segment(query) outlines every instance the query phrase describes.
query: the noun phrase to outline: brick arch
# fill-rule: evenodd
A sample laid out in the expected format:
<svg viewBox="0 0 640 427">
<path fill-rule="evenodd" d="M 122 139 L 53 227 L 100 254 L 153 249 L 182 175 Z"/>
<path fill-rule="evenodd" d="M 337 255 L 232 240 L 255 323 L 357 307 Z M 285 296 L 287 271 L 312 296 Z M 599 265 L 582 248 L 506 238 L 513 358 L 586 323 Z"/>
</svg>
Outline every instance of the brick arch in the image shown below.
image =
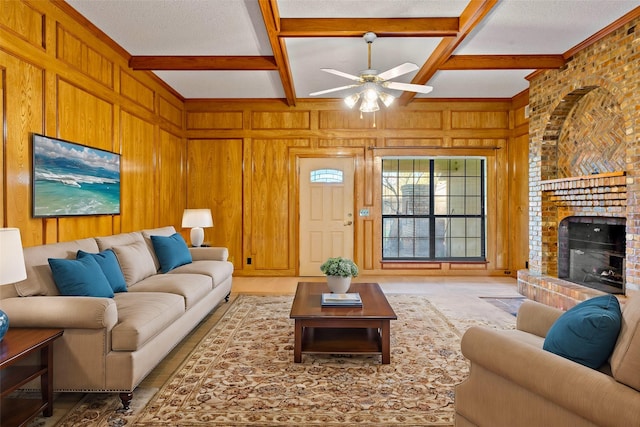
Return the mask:
<svg viewBox="0 0 640 427">
<path fill-rule="evenodd" d="M 544 161 L 546 159 L 555 159 L 557 155 L 557 145 L 564 122 L 573 108 L 585 95 L 598 88 L 605 90 L 618 105 L 624 121 L 624 135 L 627 154 L 636 146 L 640 145 L 640 141 L 634 140 L 635 131 L 634 130 L 635 106 L 632 101 L 631 97 L 625 96 L 617 84 L 607 79 L 599 77 L 590 77 L 575 83 L 560 97 L 556 107 L 550 115 L 542 136 L 542 148 L 541 155 L 543 160 L 541 167 L 541 180 L 558 178 L 557 162 Z"/>
<path fill-rule="evenodd" d="M 624 111 L 621 105 L 624 99 L 620 95 L 620 91 L 616 86 L 605 80 L 596 78 L 588 81 L 581 85 L 574 85 L 561 95 L 557 104 L 549 116 L 543 131 L 540 149 L 541 160 L 540 167 L 540 177 L 542 181 L 560 178 L 558 171 L 558 147 L 561 134 L 566 121 L 576 105 L 588 94 L 597 89 L 602 89 L 611 99 L 613 104 L 617 105 L 616 110 L 622 114 L 625 122 L 625 141 L 627 149 L 631 145 L 628 140 L 631 134 L 628 130 L 630 123 L 628 111 Z M 543 274 L 557 275 L 558 239 L 557 233 L 558 229 L 559 215 L 558 205 L 551 198 L 550 193 L 543 193 L 541 201 L 541 221 L 543 225 L 540 244 L 541 249 L 540 258 L 541 263 L 540 267 Z"/>
<path fill-rule="evenodd" d="M 550 160 L 542 165 L 541 174 L 541 179 L 546 180 L 558 178 L 557 162 L 555 160 L 557 157 L 558 142 L 563 125 L 571 111 L 586 94 L 599 87 L 596 85 L 584 86 L 569 93 L 564 96 L 550 115 L 549 119 L 542 135 L 542 158 Z"/>
</svg>

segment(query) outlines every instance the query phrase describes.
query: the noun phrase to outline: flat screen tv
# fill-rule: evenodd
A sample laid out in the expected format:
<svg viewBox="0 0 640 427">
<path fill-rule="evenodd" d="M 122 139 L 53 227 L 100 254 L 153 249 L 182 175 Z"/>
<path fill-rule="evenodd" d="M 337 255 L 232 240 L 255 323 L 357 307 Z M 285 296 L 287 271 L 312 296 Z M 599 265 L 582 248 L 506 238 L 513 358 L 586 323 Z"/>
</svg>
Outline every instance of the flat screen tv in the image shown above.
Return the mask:
<svg viewBox="0 0 640 427">
<path fill-rule="evenodd" d="M 114 215 L 120 213 L 120 155 L 118 154 L 59 139 L 33 133 L 32 138 L 33 168 L 32 185 L 33 217 L 52 217 L 94 215 Z"/>
</svg>

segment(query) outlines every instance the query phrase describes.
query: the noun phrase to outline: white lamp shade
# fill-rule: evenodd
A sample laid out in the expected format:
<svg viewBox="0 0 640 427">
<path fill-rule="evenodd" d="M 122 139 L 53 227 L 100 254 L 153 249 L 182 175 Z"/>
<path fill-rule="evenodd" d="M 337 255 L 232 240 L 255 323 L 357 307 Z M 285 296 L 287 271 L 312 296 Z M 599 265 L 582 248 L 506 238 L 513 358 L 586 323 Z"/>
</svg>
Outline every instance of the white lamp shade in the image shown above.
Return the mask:
<svg viewBox="0 0 640 427">
<path fill-rule="evenodd" d="M 185 209 L 183 214 L 182 223 L 182 228 L 207 227 L 213 227 L 213 221 L 210 209 Z"/>
<path fill-rule="evenodd" d="M 0 228 L 0 285 L 14 283 L 21 281 L 27 278 L 24 260 L 23 250 L 21 240 L 19 228 Z"/>
</svg>

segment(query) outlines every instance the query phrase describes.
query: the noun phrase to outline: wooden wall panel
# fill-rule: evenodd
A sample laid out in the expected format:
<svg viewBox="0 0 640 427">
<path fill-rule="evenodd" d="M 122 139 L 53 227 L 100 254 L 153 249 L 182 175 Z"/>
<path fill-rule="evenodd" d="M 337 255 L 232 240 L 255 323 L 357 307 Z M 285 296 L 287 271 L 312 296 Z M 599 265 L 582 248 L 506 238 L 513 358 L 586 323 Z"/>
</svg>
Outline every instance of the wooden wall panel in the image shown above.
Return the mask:
<svg viewBox="0 0 640 427">
<path fill-rule="evenodd" d="M 159 116 L 166 120 L 177 127 L 182 129 L 183 123 L 183 112 L 181 107 L 176 106 L 164 97 L 160 96 L 159 99 L 159 103 L 158 112 Z"/>
<path fill-rule="evenodd" d="M 114 125 L 114 105 L 70 83 L 60 79 L 58 83 L 57 112 L 58 136 L 63 139 L 108 151 L 115 151 L 114 142 L 115 138 Z"/>
<path fill-rule="evenodd" d="M 509 192 L 503 190 L 509 188 L 509 182 L 508 167 L 508 152 L 505 140 L 497 140 L 493 143 L 502 149 L 495 150 L 493 174 L 488 174 L 487 180 L 491 179 L 494 184 L 490 187 L 492 192 L 488 192 L 488 200 L 495 200 L 495 209 L 492 235 L 495 236 L 492 240 L 495 244 L 494 254 L 491 267 L 497 270 L 509 271 L 511 254 L 509 237 L 510 235 L 509 222 L 510 218 L 509 205 Z"/>
<path fill-rule="evenodd" d="M 78 70 L 83 70 L 83 51 L 84 43 L 79 38 L 65 30 L 62 26 L 58 25 L 57 32 L 57 57 L 61 60 L 74 67 Z"/>
<path fill-rule="evenodd" d="M 288 152 L 290 147 L 302 147 L 310 145 L 308 140 L 266 139 L 253 139 L 252 144 L 251 175 L 252 185 L 251 201 L 252 223 L 251 253 L 254 259 L 253 263 L 256 270 L 287 270 L 293 268 L 294 260 L 290 259 L 291 248 L 296 245 L 295 238 L 291 235 L 290 228 L 292 221 L 289 210 L 292 202 L 290 195 L 290 160 Z"/>
<path fill-rule="evenodd" d="M 476 147 L 497 148 L 501 148 L 506 146 L 506 139 L 484 138 L 453 138 L 451 146 L 456 147 Z"/>
<path fill-rule="evenodd" d="M 156 208 L 155 176 L 154 135 L 154 126 L 148 122 L 126 111 L 122 111 L 120 120 L 121 126 L 121 169 L 122 173 L 121 182 L 121 232 L 128 232 L 148 228 L 155 224 Z"/>
<path fill-rule="evenodd" d="M 371 129 L 373 126 L 373 121 L 374 117 L 371 114 L 361 115 L 358 110 L 349 110 L 344 108 L 339 110 L 319 111 L 319 129 Z"/>
<path fill-rule="evenodd" d="M 60 25 L 58 25 L 57 32 L 57 57 L 63 61 L 96 80 L 109 88 L 113 88 L 114 80 L 114 63 L 90 47 L 77 36 L 70 32 Z"/>
<path fill-rule="evenodd" d="M 0 227 L 5 227 L 5 215 L 6 205 L 4 202 L 5 200 L 5 132 L 0 132 L 0 199 L 3 200 L 3 207 L 0 211 Z M 0 66 L 0 124 L 6 124 L 6 117 L 4 107 L 6 100 L 4 87 L 6 76 L 6 70 Z"/>
<path fill-rule="evenodd" d="M 172 225 L 179 232 L 181 228 L 182 215 L 186 202 L 185 170 L 184 166 L 186 159 L 186 144 L 183 138 L 161 129 L 159 135 L 157 146 L 158 158 L 156 172 L 157 191 L 155 196 L 157 219 L 155 223 L 157 227 Z"/>
<path fill-rule="evenodd" d="M 510 179 L 509 183 L 510 203 L 510 209 L 509 224 L 512 253 L 512 263 L 514 270 L 523 269 L 528 268 L 529 250 L 529 241 L 528 237 L 529 229 L 529 196 L 528 192 L 529 184 L 529 170 L 528 166 L 529 148 L 529 135 L 521 135 L 514 138 L 509 147 L 509 153 Z"/>
<path fill-rule="evenodd" d="M 44 27 L 45 17 L 43 13 L 22 2 L 5 0 L 0 2 L 0 26 L 9 30 L 41 50 L 44 45 Z"/>
<path fill-rule="evenodd" d="M 42 220 L 31 218 L 31 159 L 32 155 L 31 144 L 31 136 L 33 132 L 42 133 L 44 113 L 43 109 L 44 79 L 44 70 L 15 56 L 9 55 L 0 50 L 0 69 L 4 69 L 5 97 L 6 138 L 4 142 L 5 161 L 4 165 L 5 181 L 5 196 L 3 206 L 5 214 L 3 227 L 20 227 L 23 245 L 27 246 L 43 243 L 43 231 Z"/>
<path fill-rule="evenodd" d="M 331 139 L 319 139 L 319 147 L 323 148 L 342 147 L 372 147 L 376 145 L 376 140 L 371 138 L 355 138 L 351 139 L 343 138 L 335 138 Z"/>
<path fill-rule="evenodd" d="M 256 111 L 252 113 L 252 129 L 259 129 L 309 129 L 310 125 L 310 113 L 307 111 L 287 112 L 269 111 Z"/>
<path fill-rule="evenodd" d="M 58 137 L 81 144 L 108 151 L 114 151 L 114 105 L 70 83 L 60 79 L 58 83 L 57 111 Z M 58 222 L 58 240 L 65 241 L 100 235 L 112 235 L 112 216 L 82 216 L 70 218 L 61 218 Z"/>
<path fill-rule="evenodd" d="M 394 114 L 390 114 L 386 121 L 386 127 L 390 129 L 443 129 L 443 112 L 439 111 L 409 111 L 407 112 L 395 112 Z"/>
<path fill-rule="evenodd" d="M 508 111 L 451 111 L 451 129 L 509 129 Z"/>
<path fill-rule="evenodd" d="M 229 111 L 227 112 L 194 112 L 189 114 L 187 120 L 187 129 L 243 129 L 243 113 L 240 111 Z"/>
<path fill-rule="evenodd" d="M 187 190 L 187 197 L 186 206 L 190 208 L 211 208 L 214 223 L 214 227 L 205 229 L 205 241 L 214 246 L 226 246 L 229 250 L 229 260 L 234 263 L 235 268 L 241 269 L 243 260 L 242 230 L 243 176 L 243 139 L 217 139 L 215 140 L 189 140 L 187 145 L 188 161 L 188 170 L 186 186 Z"/>
<path fill-rule="evenodd" d="M 102 215 L 98 216 L 66 217 L 57 218 L 57 241 L 68 241 L 85 238 L 99 236 L 107 236 L 113 234 L 113 216 L 109 215 Z M 50 226 L 56 225 L 53 221 Z"/>
<path fill-rule="evenodd" d="M 134 102 L 150 111 L 154 111 L 154 103 L 155 95 L 153 90 L 126 72 L 121 71 L 120 76 L 120 90 L 121 94 Z"/>
<path fill-rule="evenodd" d="M 444 140 L 441 138 L 386 138 L 385 141 L 385 146 L 390 147 L 397 147 L 399 148 L 404 147 L 439 147 L 444 146 Z"/>
</svg>

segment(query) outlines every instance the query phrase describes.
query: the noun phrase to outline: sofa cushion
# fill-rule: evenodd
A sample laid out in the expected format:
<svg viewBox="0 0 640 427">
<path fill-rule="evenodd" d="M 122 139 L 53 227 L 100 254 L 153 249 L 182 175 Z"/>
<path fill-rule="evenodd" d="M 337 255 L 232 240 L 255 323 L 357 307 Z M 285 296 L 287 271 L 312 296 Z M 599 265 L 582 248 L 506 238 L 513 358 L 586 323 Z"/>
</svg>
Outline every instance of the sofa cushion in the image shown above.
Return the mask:
<svg viewBox="0 0 640 427">
<path fill-rule="evenodd" d="M 48 261 L 51 268 L 54 280 L 61 294 L 67 296 L 82 296 L 103 297 L 110 298 L 114 296 L 113 291 L 105 275 L 96 260 L 92 257 L 87 257 L 75 260 L 50 258 Z"/>
<path fill-rule="evenodd" d="M 617 381 L 640 391 L 640 294 L 632 297 L 626 302 L 622 314 L 622 321 L 621 330 L 613 352 L 610 359 L 610 363 L 613 376 Z"/>
<path fill-rule="evenodd" d="M 142 230 L 142 235 L 152 255 L 156 267 L 156 271 L 160 269 L 160 264 L 155 253 L 151 239 L 152 235 L 169 237 L 177 232 L 173 226 L 168 226 L 152 229 L 148 229 Z"/>
<path fill-rule="evenodd" d="M 139 281 L 156 273 L 155 266 L 150 253 L 144 241 L 142 240 L 126 245 L 111 247 L 116 255 L 125 279 L 127 286 L 131 286 Z"/>
<path fill-rule="evenodd" d="M 156 256 L 160 264 L 160 273 L 167 273 L 175 268 L 192 262 L 192 256 L 184 239 L 179 233 L 175 233 L 169 237 L 154 235 L 150 236 Z"/>
<path fill-rule="evenodd" d="M 116 302 L 118 311 L 118 323 L 111 331 L 111 345 L 113 351 L 135 351 L 143 347 L 148 341 L 156 336 L 184 314 L 185 309 L 184 300 L 181 296 L 169 293 L 151 292 L 129 292 L 116 294 L 114 298 Z"/>
<path fill-rule="evenodd" d="M 89 252 L 98 252 L 98 247 L 94 238 L 90 238 L 72 241 L 28 247 L 24 247 L 24 257 L 27 275 L 27 279 L 17 283 L 14 286 L 18 295 L 24 297 L 28 296 L 43 295 L 55 296 L 60 294 L 58 289 L 54 281 L 51 269 L 48 262 L 48 258 L 56 258 L 75 259 L 77 251 L 80 249 Z"/>
<path fill-rule="evenodd" d="M 80 259 L 87 257 L 93 257 L 97 262 L 114 292 L 127 292 L 127 287 L 126 282 L 115 254 L 112 249 L 108 249 L 98 253 L 90 253 L 80 250 L 78 250 L 76 257 Z"/>
<path fill-rule="evenodd" d="M 214 288 L 223 282 L 233 274 L 233 264 L 226 261 L 200 260 L 178 267 L 170 272 L 170 274 L 180 274 L 184 273 L 193 274 L 202 274 L 207 275 L 212 278 Z"/>
<path fill-rule="evenodd" d="M 120 246 L 127 245 L 141 241 L 144 241 L 142 233 L 138 232 L 132 232 L 128 233 L 122 233 L 114 235 L 107 236 L 97 237 L 95 239 L 98 245 L 100 251 L 106 250 L 115 246 Z"/>
<path fill-rule="evenodd" d="M 130 292 L 163 292 L 176 294 L 182 296 L 185 301 L 185 305 L 187 310 L 204 298 L 213 289 L 212 278 L 206 275 L 196 274 L 156 274 L 145 279 L 137 283 L 130 288 Z"/>
<path fill-rule="evenodd" d="M 616 297 L 612 295 L 603 295 L 584 301 L 570 309 L 562 315 L 558 319 L 551 327 L 545 339 L 543 348 L 546 350 L 594 369 L 598 368 L 607 361 L 612 352 L 620 330 L 622 317 L 619 303 Z"/>
</svg>

